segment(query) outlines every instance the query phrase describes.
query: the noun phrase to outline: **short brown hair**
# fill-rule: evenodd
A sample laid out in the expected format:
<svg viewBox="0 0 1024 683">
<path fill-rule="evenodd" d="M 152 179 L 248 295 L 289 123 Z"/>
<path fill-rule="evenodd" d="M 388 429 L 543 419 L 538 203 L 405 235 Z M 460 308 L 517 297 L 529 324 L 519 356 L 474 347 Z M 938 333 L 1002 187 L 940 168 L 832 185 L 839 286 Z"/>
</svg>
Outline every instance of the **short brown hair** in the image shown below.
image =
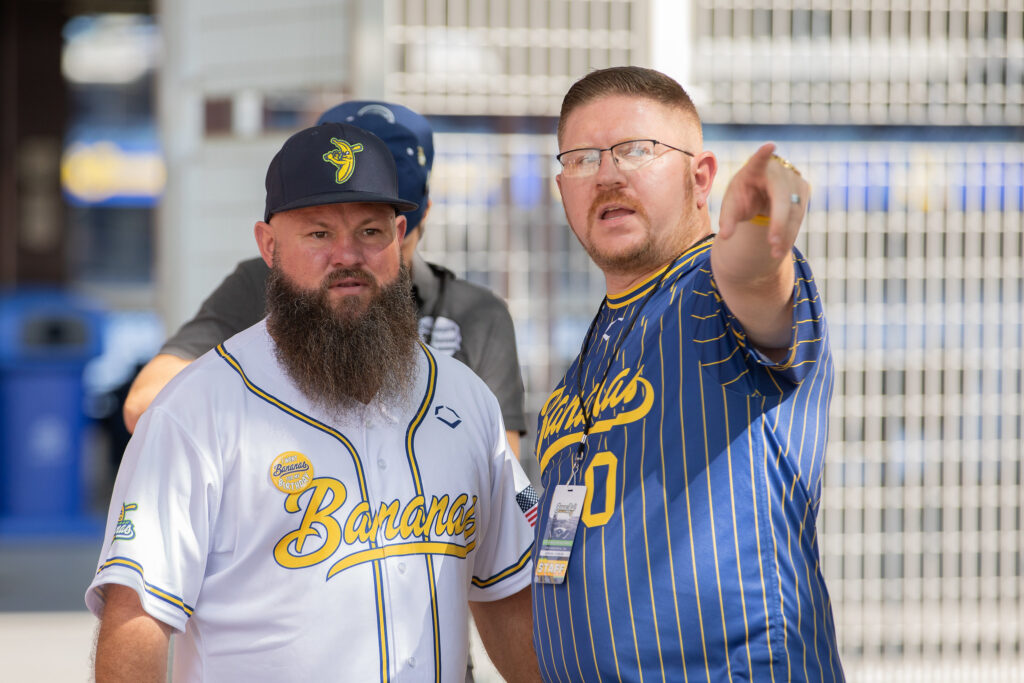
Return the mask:
<svg viewBox="0 0 1024 683">
<path fill-rule="evenodd" d="M 594 71 L 581 78 L 572 85 L 563 99 L 557 130 L 558 139 L 561 140 L 567 118 L 576 108 L 601 97 L 612 95 L 625 95 L 647 98 L 671 107 L 679 108 L 694 118 L 699 128 L 700 119 L 696 108 L 691 99 L 679 83 L 670 77 L 656 70 L 635 66 L 619 66 Z"/>
</svg>

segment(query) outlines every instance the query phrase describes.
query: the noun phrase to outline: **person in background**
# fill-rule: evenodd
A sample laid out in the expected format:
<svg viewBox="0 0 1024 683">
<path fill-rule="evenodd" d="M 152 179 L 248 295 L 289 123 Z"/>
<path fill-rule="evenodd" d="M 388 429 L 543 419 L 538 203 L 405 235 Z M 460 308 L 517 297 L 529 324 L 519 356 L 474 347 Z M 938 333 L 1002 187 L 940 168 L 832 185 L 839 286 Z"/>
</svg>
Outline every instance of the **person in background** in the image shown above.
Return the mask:
<svg viewBox="0 0 1024 683">
<path fill-rule="evenodd" d="M 543 487 L 535 557 L 534 638 L 543 677 L 550 681 L 842 681 L 843 676 L 829 596 L 821 570 L 816 526 L 834 372 L 821 300 L 809 266 L 794 245 L 807 206 L 809 186 L 771 144 L 762 145 L 731 180 L 723 196 L 717 235 L 712 232 L 709 201 L 717 158 L 704 148 L 699 114 L 682 86 L 662 73 L 636 66 L 594 71 L 573 84 L 563 100 L 558 129 L 559 188 L 570 228 L 606 278 L 606 292 L 577 357 L 539 414 L 537 449 Z"/>
<path fill-rule="evenodd" d="M 413 680 L 456 681 L 466 676 L 469 609 L 494 664 L 509 681 L 539 681 L 530 628 L 531 526 L 515 498 L 526 477 L 509 448 L 497 399 L 471 369 L 421 343 L 409 274 L 399 254 L 408 212 L 418 208 L 398 195 L 394 157 L 385 142 L 353 124 L 325 123 L 289 137 L 267 168 L 265 212 L 255 226 L 256 245 L 269 269 L 266 318 L 215 347 L 177 374 L 140 418 L 117 475 L 96 575 L 86 594 L 86 604 L 101 619 L 94 660 L 97 682 L 164 680 L 171 632 L 177 631 L 172 663 L 173 680 L 320 681 Z"/>
<path fill-rule="evenodd" d="M 369 131 L 384 140 L 396 160 L 399 196 L 419 207 L 404 214 L 409 227 L 401 246 L 402 260 L 412 272 L 413 290 L 419 312 L 419 331 L 422 338 L 441 353 L 452 355 L 470 367 L 491 389 L 499 399 L 510 445 L 518 458 L 521 434 L 526 430 L 523 381 L 518 360 L 513 323 L 505 303 L 486 288 L 456 278 L 450 270 L 425 261 L 415 250 L 425 229 L 430 206 L 429 178 L 434 156 L 432 127 L 424 117 L 401 105 L 376 101 L 349 101 L 326 111 L 317 122 L 347 122 Z M 204 302 L 196 316 L 184 324 L 136 376 L 122 408 L 124 420 L 129 432 L 165 384 L 193 360 L 227 338 L 261 320 L 265 314 L 265 287 L 270 270 L 261 258 L 243 261 Z"/>
</svg>

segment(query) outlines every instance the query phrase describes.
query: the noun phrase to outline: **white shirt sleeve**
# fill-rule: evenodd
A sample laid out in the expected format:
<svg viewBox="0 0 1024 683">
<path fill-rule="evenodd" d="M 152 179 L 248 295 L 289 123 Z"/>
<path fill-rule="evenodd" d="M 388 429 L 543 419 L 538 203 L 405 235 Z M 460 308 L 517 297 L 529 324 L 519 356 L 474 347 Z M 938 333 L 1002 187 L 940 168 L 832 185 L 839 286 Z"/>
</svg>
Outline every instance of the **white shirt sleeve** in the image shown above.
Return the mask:
<svg viewBox="0 0 1024 683">
<path fill-rule="evenodd" d="M 194 609 L 203 580 L 213 524 L 219 503 L 222 479 L 219 464 L 208 448 L 199 447 L 195 439 L 209 436 L 187 431 L 161 406 L 152 406 L 144 415 L 124 455 L 113 490 L 97 572 L 86 593 L 86 605 L 98 617 L 104 608 L 102 586 L 111 582 L 135 589 L 145 612 L 181 631 Z"/>
<path fill-rule="evenodd" d="M 528 486 L 529 481 L 508 445 L 503 426 L 499 421 L 498 445 L 491 457 L 491 486 L 487 529 L 483 530 L 480 545 L 477 549 L 469 597 L 472 601 L 494 601 L 514 594 L 530 585 L 532 572 L 531 554 L 534 540 L 534 530 L 517 501 L 517 493 Z"/>
</svg>

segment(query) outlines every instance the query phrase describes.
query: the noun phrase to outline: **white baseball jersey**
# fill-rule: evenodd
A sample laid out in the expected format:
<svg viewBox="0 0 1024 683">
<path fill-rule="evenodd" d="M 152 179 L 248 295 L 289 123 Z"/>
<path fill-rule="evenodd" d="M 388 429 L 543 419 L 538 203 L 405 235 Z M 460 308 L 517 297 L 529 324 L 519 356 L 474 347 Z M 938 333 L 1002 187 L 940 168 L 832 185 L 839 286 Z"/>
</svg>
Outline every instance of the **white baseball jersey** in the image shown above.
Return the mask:
<svg viewBox="0 0 1024 683">
<path fill-rule="evenodd" d="M 278 364 L 265 323 L 259 323 L 205 355 L 180 374 L 146 411 L 126 452 L 116 480 L 97 574 L 86 595 L 87 606 L 98 616 L 103 608 L 102 585 L 115 582 L 135 589 L 147 613 L 185 634 L 174 641 L 174 680 L 455 681 L 464 678 L 467 653 L 467 600 L 488 601 L 507 597 L 530 585 L 533 531 L 515 497 L 529 483 L 507 446 L 498 402 L 482 382 L 463 364 L 423 347 L 419 353 L 414 395 L 403 407 L 375 403 L 339 418 L 326 415 L 300 393 Z"/>
</svg>

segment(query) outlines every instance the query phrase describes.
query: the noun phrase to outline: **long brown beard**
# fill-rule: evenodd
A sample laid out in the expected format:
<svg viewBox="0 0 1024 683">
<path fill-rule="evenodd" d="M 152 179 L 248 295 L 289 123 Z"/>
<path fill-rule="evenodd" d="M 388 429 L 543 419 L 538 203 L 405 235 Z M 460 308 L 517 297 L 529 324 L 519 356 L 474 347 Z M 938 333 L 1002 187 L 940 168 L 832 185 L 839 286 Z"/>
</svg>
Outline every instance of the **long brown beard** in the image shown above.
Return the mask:
<svg viewBox="0 0 1024 683">
<path fill-rule="evenodd" d="M 350 409 L 376 398 L 385 402 L 403 399 L 409 392 L 414 376 L 418 331 L 417 315 L 412 296 L 410 274 L 403 265 L 395 281 L 383 287 L 367 271 L 346 269 L 331 273 L 318 290 L 303 290 L 293 285 L 275 262 L 267 283 L 268 332 L 276 343 L 276 356 L 299 389 L 316 404 L 329 411 Z M 332 309 L 327 290 L 330 283 L 341 277 L 357 277 L 372 284 L 375 290 L 364 312 L 352 311 L 353 306 L 340 305 Z"/>
</svg>

